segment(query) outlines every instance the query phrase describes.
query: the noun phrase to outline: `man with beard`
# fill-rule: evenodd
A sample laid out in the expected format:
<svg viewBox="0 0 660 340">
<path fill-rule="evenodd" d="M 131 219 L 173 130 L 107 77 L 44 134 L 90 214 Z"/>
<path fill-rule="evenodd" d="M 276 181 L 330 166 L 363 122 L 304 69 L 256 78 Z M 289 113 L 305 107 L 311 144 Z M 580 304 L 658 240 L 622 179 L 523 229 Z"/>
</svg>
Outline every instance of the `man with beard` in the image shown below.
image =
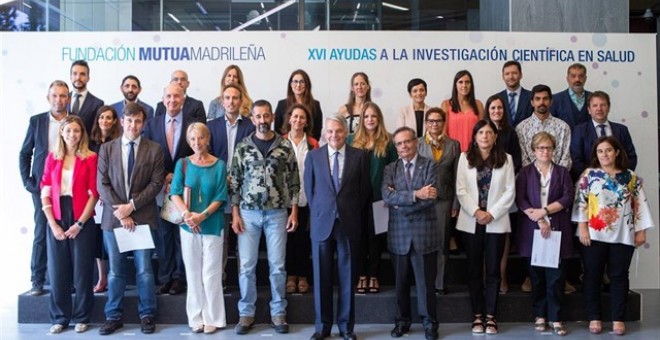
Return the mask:
<svg viewBox="0 0 660 340">
<path fill-rule="evenodd" d="M 270 103 L 264 100 L 258 100 L 252 106 L 251 119 L 257 130 L 249 135 L 235 147 L 230 174 L 230 192 L 232 211 L 232 228 L 238 236 L 239 270 L 239 285 L 242 298 L 238 301 L 239 321 L 235 328 L 236 334 L 247 334 L 255 323 L 257 293 L 256 288 L 256 270 L 260 239 L 263 231 L 267 246 L 271 295 L 270 307 L 271 325 L 277 333 L 288 333 L 289 329 L 286 319 L 285 281 L 286 281 L 285 261 L 287 232 L 294 232 L 298 224 L 298 197 L 300 185 L 296 155 L 290 142 L 271 130 L 274 117 Z M 287 217 L 287 208 L 291 208 L 291 214 Z"/>
<path fill-rule="evenodd" d="M 70 111 L 72 114 L 80 116 L 85 126 L 88 136 L 91 132 L 97 111 L 100 107 L 104 105 L 104 101 L 96 97 L 88 91 L 87 86 L 90 79 L 90 72 L 88 63 L 84 60 L 78 60 L 73 62 L 70 71 L 70 80 L 73 87 L 73 90 L 71 94 L 71 104 Z"/>
<path fill-rule="evenodd" d="M 529 117 L 533 111 L 531 104 L 531 92 L 521 86 L 520 82 L 523 77 L 521 65 L 518 61 L 511 60 L 506 62 L 505 62 L 502 68 L 502 78 L 505 84 L 505 89 L 498 93 L 503 102 L 507 104 L 508 108 L 508 120 L 511 127 L 514 128 L 523 120 Z"/>
<path fill-rule="evenodd" d="M 533 114 L 528 118 L 522 121 L 516 128 L 516 132 L 519 138 L 522 157 L 522 167 L 531 164 L 535 159 L 531 144 L 533 136 L 537 133 L 543 131 L 548 132 L 556 138 L 556 147 L 553 151 L 553 162 L 570 169 L 572 161 L 570 155 L 571 130 L 568 124 L 558 118 L 552 116 L 549 109 L 552 103 L 552 97 L 551 89 L 545 85 L 540 84 L 532 87 L 532 98 L 531 103 L 534 109 Z"/>
<path fill-rule="evenodd" d="M 554 94 L 554 98 L 550 110 L 554 116 L 566 122 L 572 131 L 574 127 L 589 120 L 588 105 L 587 100 L 592 93 L 583 89 L 587 79 L 587 71 L 585 66 L 579 63 L 575 63 L 568 67 L 566 79 L 569 87 L 564 91 Z"/>
<path fill-rule="evenodd" d="M 196 99 L 191 97 L 187 94 L 187 90 L 190 85 L 188 74 L 182 70 L 177 70 L 172 73 L 170 83 L 178 85 L 182 89 L 184 94 L 183 111 L 184 115 L 193 117 L 194 121 L 205 123 L 206 121 L 206 113 L 202 102 Z M 163 101 L 162 101 L 157 104 L 155 114 L 156 116 L 164 114 L 167 111 Z"/>
<path fill-rule="evenodd" d="M 136 76 L 132 75 L 128 75 L 123 78 L 120 89 L 125 99 L 117 102 L 111 105 L 117 112 L 119 120 L 121 119 L 123 112 L 124 107 L 129 103 L 136 103 L 140 105 L 144 110 L 146 117 L 144 123 L 154 116 L 154 109 L 149 105 L 141 101 L 137 98 L 141 91 L 141 85 L 140 81 Z"/>
</svg>

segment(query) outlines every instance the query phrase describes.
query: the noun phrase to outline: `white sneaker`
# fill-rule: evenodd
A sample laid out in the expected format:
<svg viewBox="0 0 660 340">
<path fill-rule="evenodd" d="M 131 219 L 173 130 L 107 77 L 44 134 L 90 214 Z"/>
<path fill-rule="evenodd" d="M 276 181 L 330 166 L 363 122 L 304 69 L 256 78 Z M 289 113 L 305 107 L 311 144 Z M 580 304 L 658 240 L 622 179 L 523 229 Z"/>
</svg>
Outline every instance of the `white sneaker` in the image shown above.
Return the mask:
<svg viewBox="0 0 660 340">
<path fill-rule="evenodd" d="M 75 332 L 80 333 L 82 333 L 88 330 L 88 324 L 83 323 L 79 323 L 75 325 Z"/>
<path fill-rule="evenodd" d="M 49 330 L 49 332 L 52 334 L 57 334 L 61 333 L 64 329 L 64 326 L 60 324 L 53 324 Z"/>
</svg>

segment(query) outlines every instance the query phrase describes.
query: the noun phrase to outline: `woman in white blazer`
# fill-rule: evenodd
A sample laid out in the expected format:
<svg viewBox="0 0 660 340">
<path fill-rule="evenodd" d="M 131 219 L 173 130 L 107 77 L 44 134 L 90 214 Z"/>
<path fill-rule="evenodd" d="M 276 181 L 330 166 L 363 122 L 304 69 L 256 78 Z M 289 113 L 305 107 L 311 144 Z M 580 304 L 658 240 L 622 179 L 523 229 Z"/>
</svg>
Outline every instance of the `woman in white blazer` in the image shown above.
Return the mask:
<svg viewBox="0 0 660 340">
<path fill-rule="evenodd" d="M 412 128 L 415 132 L 418 138 L 424 136 L 424 114 L 431 108 L 424 102 L 427 95 L 427 85 L 425 81 L 418 78 L 416 78 L 409 81 L 407 88 L 409 94 L 412 100 L 412 103 L 401 108 L 398 116 L 397 117 L 396 128 L 406 126 Z"/>
<path fill-rule="evenodd" d="M 497 128 L 492 122 L 481 120 L 473 127 L 471 143 L 466 153 L 461 154 L 458 165 L 456 184 L 456 195 L 461 206 L 456 228 L 461 232 L 468 262 L 468 286 L 474 317 L 472 328 L 473 333 L 496 334 L 498 327 L 495 319 L 500 279 L 500 261 L 503 254 L 506 233 L 510 231 L 509 211 L 515 200 L 515 185 L 514 166 L 511 156 L 504 151 L 503 146 L 497 143 Z M 484 287 L 483 272 L 485 262 L 486 283 Z"/>
</svg>

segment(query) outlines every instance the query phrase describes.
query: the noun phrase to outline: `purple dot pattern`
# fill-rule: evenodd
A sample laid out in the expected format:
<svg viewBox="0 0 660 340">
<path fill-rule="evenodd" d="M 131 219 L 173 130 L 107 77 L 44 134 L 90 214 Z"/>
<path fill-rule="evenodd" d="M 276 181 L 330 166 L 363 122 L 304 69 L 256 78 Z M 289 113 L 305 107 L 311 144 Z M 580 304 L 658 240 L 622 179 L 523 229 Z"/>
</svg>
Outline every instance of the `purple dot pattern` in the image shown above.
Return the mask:
<svg viewBox="0 0 660 340">
<path fill-rule="evenodd" d="M 593 69 L 597 69 L 599 68 L 599 64 L 598 62 L 594 62 L 593 64 L 592 62 L 592 67 Z"/>
<path fill-rule="evenodd" d="M 607 71 L 603 71 L 603 75 L 607 75 L 608 74 Z"/>
<path fill-rule="evenodd" d="M 480 32 L 471 32 L 469 35 L 469 40 L 473 43 L 478 43 L 482 42 L 484 38 L 484 34 Z"/>
<path fill-rule="evenodd" d="M 648 117 L 648 113 L 647 111 L 643 111 L 642 110 L 641 115 L 643 118 L 647 118 Z"/>
<path fill-rule="evenodd" d="M 382 95 L 382 90 L 379 88 L 374 88 L 372 92 L 372 96 L 376 98 L 380 98 Z"/>
<path fill-rule="evenodd" d="M 642 73 L 640 70 L 637 74 L 639 75 L 637 76 L 641 76 L 642 74 Z"/>
<path fill-rule="evenodd" d="M 27 234 L 28 232 L 28 228 L 26 227 L 21 227 L 20 229 L 20 233 L 23 234 Z"/>
<path fill-rule="evenodd" d="M 161 36 L 159 35 L 154 35 L 153 37 L 153 41 L 155 42 L 159 42 L 161 40 Z"/>
<path fill-rule="evenodd" d="M 647 242 L 643 245 L 644 249 L 650 249 L 651 245 Z"/>
<path fill-rule="evenodd" d="M 8 55 L 8 50 L 4 49 L 2 51 L 2 55 L 4 56 Z"/>
<path fill-rule="evenodd" d="M 597 33 L 592 36 L 592 41 L 594 45 L 598 47 L 602 47 L 606 45 L 607 41 L 607 37 L 606 35 L 601 33 Z"/>
<path fill-rule="evenodd" d="M 280 36 L 282 39 L 286 39 L 287 35 L 286 33 L 281 33 Z"/>
<path fill-rule="evenodd" d="M 614 88 L 617 88 L 619 86 L 619 82 L 618 80 L 614 80 L 611 82 L 611 86 Z"/>
<path fill-rule="evenodd" d="M 573 43 L 577 42 L 578 40 L 577 36 L 574 35 L 570 37 L 570 41 Z"/>
</svg>

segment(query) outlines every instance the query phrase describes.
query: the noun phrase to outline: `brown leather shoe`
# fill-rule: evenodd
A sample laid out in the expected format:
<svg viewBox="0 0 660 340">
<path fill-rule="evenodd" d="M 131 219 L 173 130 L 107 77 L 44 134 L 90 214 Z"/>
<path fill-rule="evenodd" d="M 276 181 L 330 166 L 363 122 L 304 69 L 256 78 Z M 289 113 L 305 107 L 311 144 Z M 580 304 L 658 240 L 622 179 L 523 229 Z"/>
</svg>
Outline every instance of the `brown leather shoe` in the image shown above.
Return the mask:
<svg viewBox="0 0 660 340">
<path fill-rule="evenodd" d="M 170 282 L 163 283 L 156 291 L 157 296 L 158 295 L 169 294 L 172 284 L 171 280 Z"/>
<path fill-rule="evenodd" d="M 186 286 L 184 281 L 178 280 L 175 279 L 172 283 L 169 293 L 171 295 L 176 295 L 180 294 L 186 290 Z"/>
</svg>

